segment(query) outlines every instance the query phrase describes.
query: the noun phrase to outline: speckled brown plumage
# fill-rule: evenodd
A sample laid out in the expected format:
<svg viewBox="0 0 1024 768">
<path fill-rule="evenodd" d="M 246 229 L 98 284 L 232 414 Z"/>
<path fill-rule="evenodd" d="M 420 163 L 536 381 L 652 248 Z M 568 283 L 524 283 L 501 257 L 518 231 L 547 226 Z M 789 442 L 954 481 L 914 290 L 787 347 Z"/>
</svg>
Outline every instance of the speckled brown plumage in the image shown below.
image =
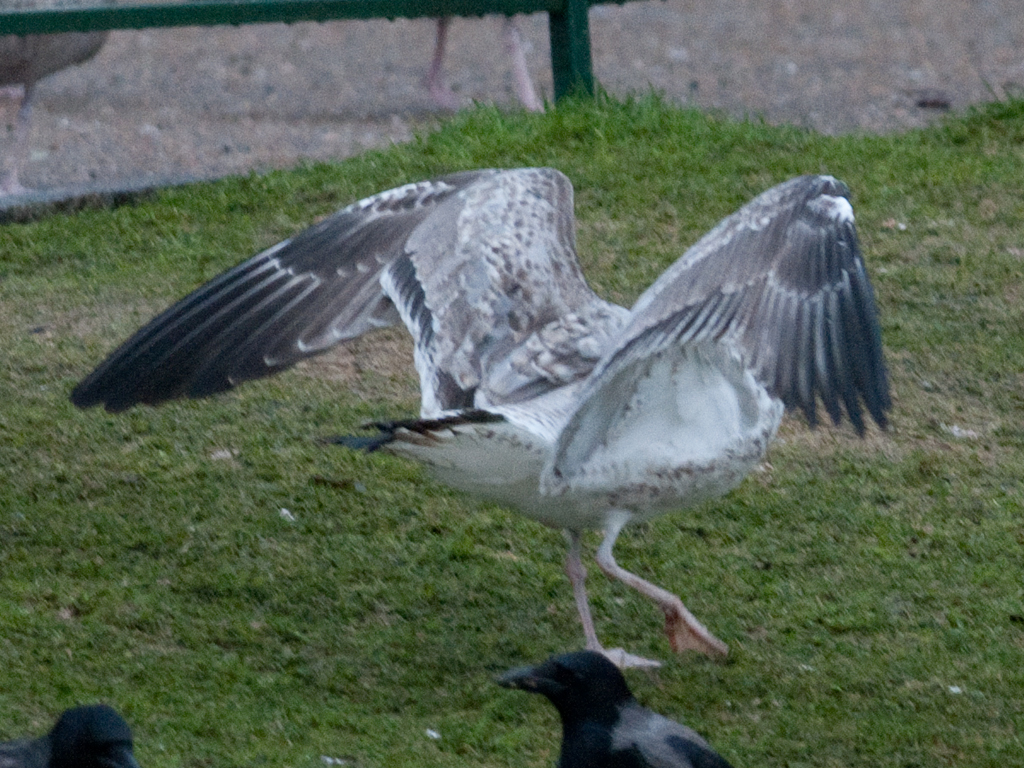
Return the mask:
<svg viewBox="0 0 1024 768">
<path fill-rule="evenodd" d="M 876 305 L 859 248 L 846 186 L 829 176 L 800 176 L 766 191 L 720 223 L 662 274 L 629 310 L 603 300 L 588 287 L 576 255 L 572 184 L 556 169 L 476 170 L 399 187 L 367 198 L 226 272 L 164 312 L 117 349 L 73 390 L 72 401 L 81 407 L 103 404 L 110 412 L 178 397 L 202 397 L 272 373 L 374 328 L 402 322 L 412 335 L 421 387 L 421 422 L 382 425 L 383 435 L 360 444 L 422 461 L 442 483 L 511 506 L 570 535 L 567 564 L 589 649 L 600 649 L 585 592 L 579 534 L 595 527 L 606 534 L 595 558 L 603 571 L 653 599 L 663 612 L 672 649 L 724 654 L 728 648 L 689 613 L 678 597 L 617 566 L 611 549 L 624 526 L 723 495 L 760 463 L 788 405 L 816 423 L 819 400 L 836 424 L 845 416 L 863 433 L 866 413 L 883 427 L 890 404 Z M 618 650 L 609 654 L 624 665 L 645 662 Z M 467 411 L 484 412 L 499 419 L 461 418 Z"/>
</svg>

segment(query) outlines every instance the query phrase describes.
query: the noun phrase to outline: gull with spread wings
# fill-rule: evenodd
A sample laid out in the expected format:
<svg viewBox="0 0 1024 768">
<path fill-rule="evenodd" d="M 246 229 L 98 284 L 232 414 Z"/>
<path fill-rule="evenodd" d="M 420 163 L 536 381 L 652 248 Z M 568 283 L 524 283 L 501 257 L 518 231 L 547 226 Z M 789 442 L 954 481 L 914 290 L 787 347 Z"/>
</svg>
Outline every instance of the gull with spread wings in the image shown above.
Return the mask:
<svg viewBox="0 0 1024 768">
<path fill-rule="evenodd" d="M 516 508 L 535 520 L 566 531 L 570 544 L 566 565 L 588 646 L 624 666 L 646 663 L 620 649 L 604 651 L 596 634 L 586 594 L 580 537 L 587 528 L 605 532 L 595 558 L 601 570 L 651 598 L 664 613 L 671 648 L 724 655 L 728 649 L 669 592 L 618 566 L 611 549 L 624 526 L 722 495 L 737 485 L 762 459 L 787 407 L 799 408 L 814 426 L 819 402 L 836 425 L 844 414 L 862 434 L 866 412 L 884 428 L 890 399 L 874 296 L 859 249 L 847 187 L 830 176 L 800 176 L 768 190 L 722 221 L 661 275 L 629 310 L 599 298 L 585 282 L 576 254 L 572 184 L 556 169 L 473 170 L 400 187 L 360 201 L 213 279 L 154 319 L 115 351 L 73 390 L 71 399 L 80 408 L 102 404 L 111 412 L 179 397 L 203 397 L 270 374 L 378 327 L 403 323 L 413 336 L 422 397 L 420 418 L 377 425 L 381 434 L 349 443 L 414 458 L 451 486 Z"/>
</svg>

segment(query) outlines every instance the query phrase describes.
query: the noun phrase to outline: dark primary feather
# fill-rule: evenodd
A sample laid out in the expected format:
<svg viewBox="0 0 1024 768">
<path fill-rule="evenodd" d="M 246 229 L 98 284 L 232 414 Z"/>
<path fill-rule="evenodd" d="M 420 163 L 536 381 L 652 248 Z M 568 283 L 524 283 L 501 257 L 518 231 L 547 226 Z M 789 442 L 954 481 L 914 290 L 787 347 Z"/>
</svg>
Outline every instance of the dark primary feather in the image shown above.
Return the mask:
<svg viewBox="0 0 1024 768">
<path fill-rule="evenodd" d="M 813 427 L 817 422 L 817 400 L 819 396 L 833 422 L 839 424 L 843 409 L 860 435 L 865 430 L 863 407 L 883 429 L 891 403 L 876 304 L 858 244 L 846 185 L 828 176 L 801 176 L 768 190 L 719 223 L 660 276 L 631 309 L 631 317 L 615 345 L 594 369 L 579 396 L 579 406 L 562 432 L 552 465 L 556 479 L 571 478 L 575 456 L 590 456 L 589 440 L 598 439 L 584 428 L 595 412 L 620 399 L 615 392 L 631 369 L 645 365 L 657 355 L 706 342 L 731 341 L 758 380 L 788 408 L 799 407 Z"/>
<path fill-rule="evenodd" d="M 840 423 L 842 405 L 859 434 L 864 430 L 861 400 L 874 420 L 884 428 L 887 423 L 886 411 L 891 407 L 876 304 L 860 251 L 852 215 L 847 218 L 836 204 L 848 201 L 850 191 L 844 184 L 828 177 L 810 176 L 795 179 L 753 200 L 751 215 L 771 215 L 771 227 L 779 240 L 775 250 L 770 242 L 762 244 L 763 252 L 749 251 L 745 258 L 773 257 L 759 283 L 751 283 L 746 289 L 759 294 L 758 310 L 735 328 L 760 377 L 787 407 L 799 407 L 812 425 L 816 423 L 816 396 L 820 396 L 833 423 Z M 744 238 L 737 238 L 737 251 L 745 247 Z"/>
<path fill-rule="evenodd" d="M 502 416 L 483 410 L 474 410 L 470 409 L 451 416 L 435 419 L 417 419 L 395 420 L 383 422 L 371 422 L 362 426 L 366 429 L 376 429 L 378 434 L 370 436 L 358 436 L 344 435 L 326 438 L 324 442 L 370 453 L 375 452 L 394 440 L 397 433 L 400 429 L 419 436 L 426 442 L 435 439 L 434 435 L 460 425 L 499 422 L 504 420 Z M 408 436 L 407 440 L 414 439 Z"/>
<path fill-rule="evenodd" d="M 552 657 L 539 666 L 513 669 L 498 678 L 499 685 L 545 695 L 557 709 L 562 720 L 563 737 L 558 768 L 731 768 L 728 762 L 714 751 L 702 737 L 691 729 L 643 707 L 635 700 L 620 670 L 603 655 L 592 651 L 581 651 Z"/>
<path fill-rule="evenodd" d="M 603 361 L 595 377 L 641 348 L 648 353 L 658 346 L 730 337 L 738 344 L 759 379 L 788 407 L 800 407 L 812 425 L 816 423 L 816 399 L 820 396 L 833 422 L 841 421 L 840 402 L 859 433 L 864 429 L 861 400 L 880 427 L 887 424 L 886 412 L 891 406 L 876 305 L 858 244 L 846 184 L 825 176 L 802 176 L 766 191 L 725 219 L 686 252 L 638 301 L 620 347 Z"/>
<path fill-rule="evenodd" d="M 355 203 L 305 231 L 254 256 L 197 289 L 141 328 L 74 389 L 71 400 L 81 408 L 102 403 L 113 413 L 140 403 L 155 404 L 177 397 L 202 397 L 228 389 L 246 380 L 274 374 L 345 339 L 400 321 L 394 307 L 380 289 L 380 273 L 398 256 L 409 233 L 443 201 L 487 172 L 472 172 L 405 186 Z"/>
<path fill-rule="evenodd" d="M 106 705 L 90 705 L 65 710 L 49 733 L 36 739 L 27 739 L 0 743 L 0 768 L 139 768 L 134 757 L 132 733 L 127 723 L 114 709 Z"/>
<path fill-rule="evenodd" d="M 618 309 L 597 298 L 586 284 L 576 258 L 571 183 L 552 169 L 525 169 L 517 172 L 471 171 L 401 187 L 355 203 L 295 237 L 262 252 L 197 289 L 135 333 L 74 389 L 70 399 L 80 407 L 102 404 L 112 413 L 139 403 L 155 404 L 177 397 L 204 397 L 250 379 L 270 375 L 371 329 L 404 321 L 417 342 L 417 355 L 427 361 L 435 380 L 424 382 L 425 399 L 436 399 L 436 411 L 470 406 L 477 388 L 489 392 L 488 402 L 508 402 L 545 388 L 560 386 L 565 375 L 577 378 L 587 375 L 598 359 L 579 358 L 568 374 L 549 371 L 527 355 L 534 336 L 562 328 L 563 335 L 610 334 L 621 325 Z M 493 367 L 489 362 L 522 345 L 525 357 L 519 366 Z M 532 226 L 508 235 L 521 221 Z"/>
</svg>

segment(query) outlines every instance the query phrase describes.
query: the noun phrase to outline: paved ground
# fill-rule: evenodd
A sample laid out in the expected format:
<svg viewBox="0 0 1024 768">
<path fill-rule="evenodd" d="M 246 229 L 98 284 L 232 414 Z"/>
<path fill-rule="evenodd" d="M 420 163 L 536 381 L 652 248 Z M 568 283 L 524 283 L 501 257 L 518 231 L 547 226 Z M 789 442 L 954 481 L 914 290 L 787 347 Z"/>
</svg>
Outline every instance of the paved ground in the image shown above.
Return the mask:
<svg viewBox="0 0 1024 768">
<path fill-rule="evenodd" d="M 22 181 L 44 191 L 87 182 L 116 187 L 171 177 L 220 175 L 291 166 L 305 158 L 340 158 L 383 143 L 408 139 L 413 131 L 442 117 L 419 84 L 434 45 L 432 21 L 380 21 L 115 32 L 94 61 L 39 84 L 31 157 Z M 935 107 L 947 101 L 953 108 L 1024 91 L 1024 4 L 1017 0 L 850 0 L 840 3 L 798 0 L 656 0 L 592 8 L 591 23 L 596 76 L 611 93 L 624 94 L 654 87 L 674 100 L 737 114 L 751 113 L 832 133 L 855 130 L 886 131 L 923 125 L 942 113 Z M 464 19 L 453 24 L 448 72 L 453 88 L 465 98 L 513 104 L 511 80 L 502 49 L 497 19 Z M 532 71 L 542 93 L 551 94 L 546 16 L 524 18 L 522 26 L 532 46 Z"/>
</svg>

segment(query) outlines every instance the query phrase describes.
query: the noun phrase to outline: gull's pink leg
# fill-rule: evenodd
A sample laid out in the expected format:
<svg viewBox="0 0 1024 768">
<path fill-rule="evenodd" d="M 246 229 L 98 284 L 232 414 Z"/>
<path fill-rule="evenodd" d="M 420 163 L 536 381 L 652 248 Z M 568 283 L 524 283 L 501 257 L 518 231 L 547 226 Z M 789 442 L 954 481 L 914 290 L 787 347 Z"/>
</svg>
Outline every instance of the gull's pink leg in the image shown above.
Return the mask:
<svg viewBox="0 0 1024 768">
<path fill-rule="evenodd" d="M 522 35 L 514 18 L 506 15 L 503 20 L 503 34 L 506 52 L 510 58 L 512 65 L 516 95 L 526 110 L 536 112 L 542 112 L 545 106 L 536 93 L 528 70 L 526 58 L 526 47 Z"/>
<path fill-rule="evenodd" d="M 622 568 L 615 561 L 612 550 L 618 535 L 631 516 L 627 511 L 612 516 L 606 528 L 606 535 L 596 555 L 596 561 L 604 573 L 610 577 L 621 581 L 653 600 L 664 613 L 666 618 L 665 630 L 673 651 L 696 650 L 711 656 L 725 656 L 728 652 L 728 646 L 709 632 L 686 608 L 678 597 Z"/>
<path fill-rule="evenodd" d="M 27 153 L 30 131 L 32 86 L 27 85 L 23 87 L 23 92 L 15 119 L 10 154 L 0 166 L 0 195 L 8 195 L 24 193 L 28 190 L 19 183 L 18 175 Z M 3 89 L 9 93 L 15 89 Z"/>
<path fill-rule="evenodd" d="M 569 549 L 566 560 L 565 570 L 572 586 L 576 605 L 585 634 L 587 650 L 603 652 L 603 648 L 597 637 L 587 596 L 585 583 L 587 572 L 581 561 L 581 535 L 575 531 L 566 530 L 565 534 L 569 542 Z"/>
<path fill-rule="evenodd" d="M 458 110 L 460 106 L 460 101 L 458 97 L 448 86 L 445 82 L 443 72 L 443 64 L 445 52 L 447 35 L 451 20 L 450 16 L 437 19 L 437 26 L 435 47 L 430 67 L 423 81 L 435 103 L 445 109 Z"/>
<path fill-rule="evenodd" d="M 576 605 L 583 627 L 586 640 L 586 648 L 604 655 L 620 668 L 659 667 L 661 662 L 645 659 L 628 653 L 620 648 L 606 650 L 598 640 L 589 605 L 585 584 L 587 574 L 581 560 L 581 537 L 578 531 L 565 530 L 565 534 L 569 541 L 569 550 L 567 556 L 565 569 L 572 586 Z"/>
</svg>

